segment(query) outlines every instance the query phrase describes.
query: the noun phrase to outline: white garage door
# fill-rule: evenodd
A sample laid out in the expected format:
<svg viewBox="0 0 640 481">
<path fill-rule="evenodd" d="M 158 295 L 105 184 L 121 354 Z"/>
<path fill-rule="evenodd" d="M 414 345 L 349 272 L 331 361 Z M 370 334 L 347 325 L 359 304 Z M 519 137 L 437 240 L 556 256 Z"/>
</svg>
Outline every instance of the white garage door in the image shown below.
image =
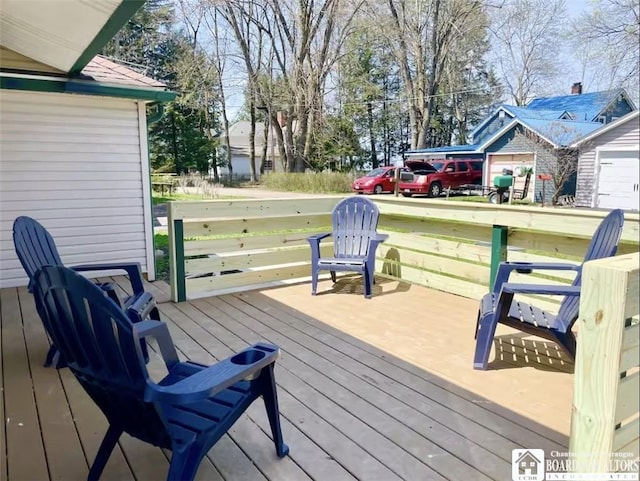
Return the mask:
<svg viewBox="0 0 640 481">
<path fill-rule="evenodd" d="M 488 177 L 489 181 L 488 185 L 494 186 L 494 180 L 496 176 L 502 175 L 503 169 L 508 169 L 514 171 L 516 175 L 514 189 L 524 189 L 525 177 L 522 175 L 517 175 L 522 168 L 532 168 L 534 164 L 534 154 L 490 154 L 488 157 Z M 528 193 L 527 198 L 531 199 L 533 190 L 533 176 L 532 178 Z"/>
<path fill-rule="evenodd" d="M 619 208 L 627 210 L 639 210 L 640 200 L 639 186 L 640 182 L 640 161 L 638 151 L 619 151 L 613 152 L 603 151 L 599 152 L 600 168 L 598 180 L 597 207 L 610 209 Z"/>
</svg>

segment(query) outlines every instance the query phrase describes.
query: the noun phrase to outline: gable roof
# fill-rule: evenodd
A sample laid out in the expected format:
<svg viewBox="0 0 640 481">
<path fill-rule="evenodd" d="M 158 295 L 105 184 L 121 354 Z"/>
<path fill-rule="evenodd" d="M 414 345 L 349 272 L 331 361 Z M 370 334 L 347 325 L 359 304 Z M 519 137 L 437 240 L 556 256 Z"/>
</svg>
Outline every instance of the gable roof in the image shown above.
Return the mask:
<svg viewBox="0 0 640 481">
<path fill-rule="evenodd" d="M 0 10 L 0 45 L 31 59 L 66 73 L 78 74 L 102 48 L 126 23 L 143 4 L 146 0 L 66 0 L 57 2 L 51 7 L 44 6 L 45 2 L 23 1 L 3 1 Z"/>
<path fill-rule="evenodd" d="M 525 107 L 522 107 L 507 105 L 500 106 L 506 111 L 510 113 L 515 117 L 538 119 L 555 120 L 560 119 L 569 113 L 565 110 L 530 109 Z"/>
<path fill-rule="evenodd" d="M 555 97 L 537 98 L 531 101 L 526 108 L 528 110 L 561 110 L 569 112 L 576 121 L 595 121 L 600 113 L 613 103 L 618 96 L 625 93 L 623 89 L 614 89 L 605 91 L 559 96 Z"/>
<path fill-rule="evenodd" d="M 640 110 L 633 110 L 627 114 L 607 124 L 601 126 L 597 129 L 572 144 L 571 147 L 577 147 L 584 142 L 591 140 L 615 128 L 628 122 L 638 118 L 640 115 Z"/>
<path fill-rule="evenodd" d="M 119 84 L 142 87 L 153 87 L 166 88 L 166 85 L 156 80 L 139 73 L 129 68 L 112 61 L 100 55 L 96 55 L 81 72 L 81 78 L 91 79 L 100 82 L 112 83 Z"/>
<path fill-rule="evenodd" d="M 54 75 L 46 74 L 35 75 L 26 73 L 6 72 L 0 71 L 0 89 L 80 94 L 144 100 L 155 102 L 164 102 L 173 100 L 177 94 L 169 90 L 164 84 L 100 56 L 92 59 L 79 76 Z"/>
<path fill-rule="evenodd" d="M 595 122 L 584 122 L 568 120 L 555 120 L 533 119 L 528 118 L 526 119 L 517 119 L 521 124 L 547 141 L 556 148 L 567 147 L 579 139 L 600 128 L 602 124 Z"/>
<path fill-rule="evenodd" d="M 511 121 L 493 135 L 477 146 L 477 150 L 482 152 L 491 145 L 516 126 L 521 125 L 534 133 L 555 148 L 565 148 L 569 146 L 591 132 L 599 128 L 602 124 L 595 122 L 581 122 L 558 119 L 554 120 L 513 118 Z"/>
</svg>

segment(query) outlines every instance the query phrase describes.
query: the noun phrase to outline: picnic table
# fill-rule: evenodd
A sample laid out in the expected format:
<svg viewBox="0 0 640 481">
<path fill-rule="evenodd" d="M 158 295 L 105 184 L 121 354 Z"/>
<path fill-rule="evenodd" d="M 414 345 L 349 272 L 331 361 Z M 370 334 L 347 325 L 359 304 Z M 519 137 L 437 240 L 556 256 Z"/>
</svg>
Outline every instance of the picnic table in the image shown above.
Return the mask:
<svg viewBox="0 0 640 481">
<path fill-rule="evenodd" d="M 168 189 L 169 194 L 171 195 L 173 191 L 174 185 L 173 183 L 169 182 L 152 182 L 152 188 L 160 187 L 161 195 L 165 196 L 164 195 L 165 193 L 165 189 L 169 188 Z"/>
</svg>

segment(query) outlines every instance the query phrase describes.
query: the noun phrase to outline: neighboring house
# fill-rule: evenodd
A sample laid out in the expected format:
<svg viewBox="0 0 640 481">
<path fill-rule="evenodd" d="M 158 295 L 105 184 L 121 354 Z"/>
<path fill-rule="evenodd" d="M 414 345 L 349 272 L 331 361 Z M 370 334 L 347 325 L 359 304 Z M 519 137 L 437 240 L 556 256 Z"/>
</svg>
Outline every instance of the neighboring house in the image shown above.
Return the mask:
<svg viewBox="0 0 640 481">
<path fill-rule="evenodd" d="M 249 121 L 238 121 L 229 127 L 229 133 L 231 148 L 231 157 L 233 176 L 241 178 L 249 178 L 251 173 L 250 166 L 250 139 L 249 137 L 251 125 Z M 264 142 L 265 124 L 262 122 L 256 122 L 255 127 L 255 137 L 254 141 L 255 151 L 255 164 L 256 176 L 260 176 L 260 164 L 262 157 Z M 265 172 L 274 171 L 274 163 L 279 162 L 279 152 L 276 145 L 274 132 L 272 131 L 269 136 L 268 143 L 267 158 L 264 167 Z M 220 175 L 229 175 L 229 169 L 225 166 L 219 168 Z M 220 139 L 223 143 L 225 139 Z"/>
<path fill-rule="evenodd" d="M 12 222 L 19 215 L 27 215 L 35 218 L 52 232 L 64 263 L 139 262 L 150 279 L 154 278 L 154 254 L 147 138 L 147 105 L 172 100 L 175 96 L 164 85 L 101 57 L 95 55 L 144 2 L 136 1 L 87 2 L 82 0 L 66 0 L 44 14 L 41 2 L 5 2 L 0 10 L 0 257 L 0 287 L 27 285 L 27 279 L 14 252 L 12 240 Z M 78 18 L 82 18 L 82 28 L 78 28 Z"/>
<path fill-rule="evenodd" d="M 640 194 L 639 190 L 640 178 L 640 111 L 636 110 L 602 127 L 571 146 L 580 149 L 576 195 L 576 206 L 612 209 L 639 210 Z"/>
<path fill-rule="evenodd" d="M 523 173 L 530 168 L 535 172 L 529 197 L 539 201 L 542 197 L 542 182 L 537 180 L 537 175 L 550 172 L 559 156 L 568 154 L 578 156 L 578 151 L 572 152 L 571 146 L 580 139 L 636 109 L 628 94 L 622 89 L 582 94 L 581 84 L 573 84 L 571 95 L 534 99 L 525 107 L 501 105 L 471 132 L 471 144 L 464 146 L 450 146 L 406 152 L 406 158 L 442 158 L 479 156 L 485 160 L 483 181 L 485 185 L 492 185 L 493 179 L 505 169 Z M 564 194 L 574 195 L 577 179 L 576 175 L 565 184 Z M 533 143 L 525 140 L 527 132 L 542 141 Z M 524 174 L 516 178 L 516 188 L 522 188 Z M 545 198 L 549 200 L 552 190 L 551 183 L 547 183 Z"/>
</svg>

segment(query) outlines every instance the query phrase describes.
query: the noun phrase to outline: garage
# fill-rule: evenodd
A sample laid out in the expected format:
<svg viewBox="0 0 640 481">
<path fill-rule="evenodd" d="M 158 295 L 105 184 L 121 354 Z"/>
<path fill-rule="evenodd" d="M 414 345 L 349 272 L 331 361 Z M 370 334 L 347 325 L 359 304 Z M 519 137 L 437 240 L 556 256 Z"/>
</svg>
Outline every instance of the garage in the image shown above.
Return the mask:
<svg viewBox="0 0 640 481">
<path fill-rule="evenodd" d="M 634 110 L 626 115 L 600 128 L 571 146 L 579 150 L 576 196 L 576 206 L 609 209 L 617 208 L 639 211 L 639 191 L 640 139 L 639 110 Z"/>
<path fill-rule="evenodd" d="M 514 189 L 524 189 L 526 169 L 533 168 L 535 160 L 533 153 L 516 153 L 514 154 L 488 154 L 487 158 L 485 178 L 489 180 L 487 185 L 492 185 L 496 176 L 502 175 L 504 169 L 513 170 L 515 177 Z M 533 190 L 531 185 L 527 197 L 531 200 Z"/>
<path fill-rule="evenodd" d="M 617 208 L 628 210 L 639 210 L 640 204 L 639 190 L 640 162 L 638 150 L 614 151 L 598 150 L 597 155 L 599 166 L 596 206 L 600 208 L 612 209 Z"/>
</svg>

